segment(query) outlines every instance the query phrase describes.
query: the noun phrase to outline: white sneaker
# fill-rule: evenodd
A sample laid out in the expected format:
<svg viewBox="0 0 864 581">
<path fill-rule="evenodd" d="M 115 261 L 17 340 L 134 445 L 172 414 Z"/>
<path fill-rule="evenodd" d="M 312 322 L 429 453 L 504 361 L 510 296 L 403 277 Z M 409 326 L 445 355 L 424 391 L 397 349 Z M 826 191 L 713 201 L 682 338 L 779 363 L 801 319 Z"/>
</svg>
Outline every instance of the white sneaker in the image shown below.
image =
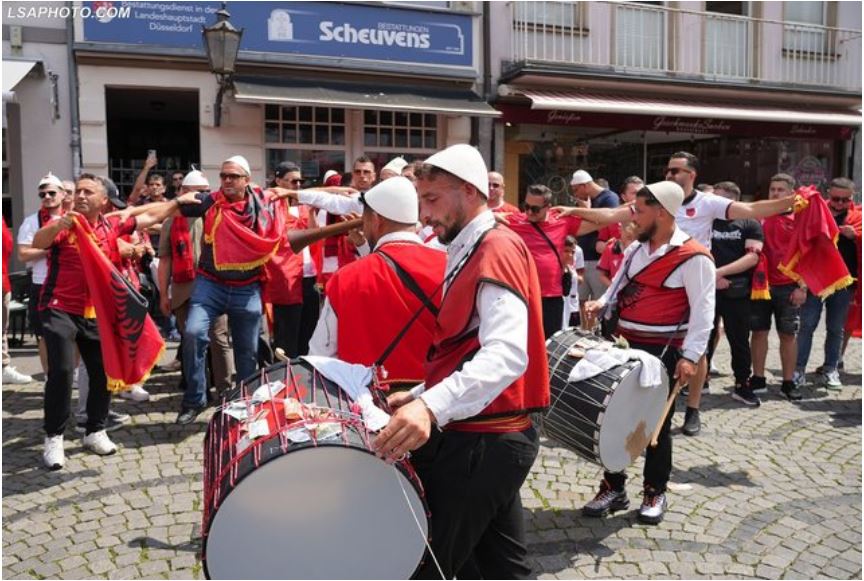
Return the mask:
<svg viewBox="0 0 864 581">
<path fill-rule="evenodd" d="M 806 383 L 806 372 L 802 369 L 796 369 L 793 374 L 792 381 L 796 387 L 803 387 Z"/>
<path fill-rule="evenodd" d="M 27 384 L 33 382 L 33 378 L 31 376 L 20 373 L 15 367 L 7 366 L 2 368 L 2 380 L 4 384 Z"/>
<path fill-rule="evenodd" d="M 150 398 L 150 394 L 144 389 L 139 385 L 135 385 L 129 390 L 120 392 L 119 395 L 122 398 L 137 402 L 147 402 Z"/>
<path fill-rule="evenodd" d="M 103 430 L 83 436 L 82 443 L 84 447 L 92 451 L 98 455 L 109 455 L 114 454 L 117 450 L 116 445 L 109 439 L 105 430 Z"/>
<path fill-rule="evenodd" d="M 824 374 L 824 379 L 826 387 L 830 390 L 836 390 L 838 391 L 842 389 L 842 383 L 840 379 L 839 373 L 836 369 L 828 372 Z"/>
<path fill-rule="evenodd" d="M 43 462 L 49 470 L 57 470 L 62 469 L 65 463 L 64 438 L 62 434 L 52 437 L 46 436 L 44 440 Z"/>
</svg>

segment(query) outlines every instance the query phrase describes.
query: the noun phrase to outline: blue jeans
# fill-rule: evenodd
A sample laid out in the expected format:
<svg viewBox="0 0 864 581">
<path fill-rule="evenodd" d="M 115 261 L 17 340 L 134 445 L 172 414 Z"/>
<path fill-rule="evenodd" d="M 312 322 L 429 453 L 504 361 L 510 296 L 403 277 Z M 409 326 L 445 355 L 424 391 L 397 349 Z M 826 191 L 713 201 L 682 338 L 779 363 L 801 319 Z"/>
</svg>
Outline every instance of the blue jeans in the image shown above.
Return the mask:
<svg viewBox="0 0 864 581">
<path fill-rule="evenodd" d="M 819 323 L 824 303 L 826 315 L 826 333 L 824 363 L 825 372 L 836 371 L 840 358 L 844 333 L 844 329 L 852 296 L 851 286 L 834 293 L 824 301 L 809 293 L 806 301 L 801 310 L 801 326 L 797 341 L 797 369 L 805 369 L 811 352 L 813 334 Z"/>
<path fill-rule="evenodd" d="M 182 342 L 183 354 L 182 360 L 187 384 L 183 399 L 183 408 L 201 407 L 207 404 L 205 371 L 207 347 L 210 341 L 209 332 L 212 323 L 219 315 L 226 314 L 232 338 L 237 379 L 244 379 L 256 372 L 258 339 L 262 308 L 259 283 L 240 286 L 227 286 L 198 275 L 195 280 Z"/>
</svg>

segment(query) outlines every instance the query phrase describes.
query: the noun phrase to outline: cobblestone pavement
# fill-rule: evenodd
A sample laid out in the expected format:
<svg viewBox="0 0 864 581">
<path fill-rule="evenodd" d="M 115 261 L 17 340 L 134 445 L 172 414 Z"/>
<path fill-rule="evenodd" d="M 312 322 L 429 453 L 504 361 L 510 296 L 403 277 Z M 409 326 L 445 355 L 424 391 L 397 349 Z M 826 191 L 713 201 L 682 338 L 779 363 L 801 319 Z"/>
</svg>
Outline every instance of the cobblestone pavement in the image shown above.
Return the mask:
<svg viewBox="0 0 864 581">
<path fill-rule="evenodd" d="M 635 523 L 640 498 L 642 460 L 629 469 L 631 510 L 605 519 L 583 519 L 579 508 L 594 495 L 601 470 L 547 441 L 522 491 L 532 563 L 539 578 L 861 578 L 861 342 L 850 344 L 842 392 L 808 388 L 803 402 L 791 403 L 778 396 L 776 381 L 760 409 L 747 409 L 730 399 L 731 376 L 712 378 L 710 394 L 703 397 L 703 432 L 695 439 L 676 434 L 669 510 L 663 523 L 655 527 Z M 201 507 L 202 438 L 208 413 L 188 428 L 173 425 L 180 400 L 176 373 L 156 375 L 147 386 L 154 398 L 148 403 L 117 402 L 116 409 L 132 413 L 132 423 L 111 435 L 121 448 L 117 455 L 103 459 L 82 450 L 79 435 L 69 428 L 66 438 L 66 469 L 50 473 L 41 466 L 42 385 L 3 386 L 3 539 L 2 574 L 4 578 L 204 578 L 198 557 Z M 35 373 L 39 366 L 31 350 L 13 351 L 14 363 L 24 372 Z M 728 350 L 724 343 L 717 356 L 720 369 L 729 373 Z M 780 376 L 774 337 L 768 371 Z M 811 368 L 821 363 L 821 350 L 815 350 Z M 683 414 L 677 414 L 674 424 L 680 426 Z M 814 344 L 821 345 L 821 329 Z"/>
</svg>

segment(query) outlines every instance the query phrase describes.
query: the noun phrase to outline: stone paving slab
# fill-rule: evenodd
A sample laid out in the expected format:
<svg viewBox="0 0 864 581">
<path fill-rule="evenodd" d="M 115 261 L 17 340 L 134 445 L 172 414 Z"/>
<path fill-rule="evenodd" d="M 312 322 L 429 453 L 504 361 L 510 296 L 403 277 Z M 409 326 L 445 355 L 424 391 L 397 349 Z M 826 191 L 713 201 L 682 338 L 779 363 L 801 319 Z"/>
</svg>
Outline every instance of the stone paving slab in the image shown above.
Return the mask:
<svg viewBox="0 0 864 581">
<path fill-rule="evenodd" d="M 622 578 L 817 578 L 860 579 L 862 575 L 861 494 L 861 342 L 853 341 L 847 354 L 842 392 L 807 387 L 805 401 L 792 404 L 779 396 L 776 381 L 758 409 L 745 408 L 730 398 L 731 376 L 711 378 L 711 392 L 703 397 L 703 431 L 699 437 L 674 436 L 674 465 L 666 519 L 657 527 L 638 524 L 635 517 L 641 497 L 641 459 L 628 470 L 631 509 L 604 519 L 582 518 L 580 507 L 592 498 L 602 470 L 547 440 L 522 490 L 531 561 L 539 579 Z M 179 374 L 156 374 L 147 386 L 154 398 L 148 403 L 117 402 L 116 409 L 132 413 L 132 423 L 110 435 L 121 448 L 116 456 L 101 458 L 83 451 L 79 436 L 70 427 L 66 435 L 67 466 L 63 471 L 49 472 L 42 467 L 42 385 L 3 386 L 3 503 L 2 576 L 9 579 L 202 579 L 200 548 L 202 440 L 209 411 L 188 427 L 174 426 L 181 395 L 173 389 Z M 32 349 L 14 351 L 14 364 L 27 373 L 39 371 Z M 724 341 L 717 355 L 717 366 L 729 373 L 728 350 Z M 776 342 L 773 336 L 769 370 L 779 377 Z M 820 345 L 824 336 L 820 328 L 813 344 Z"/>
</svg>

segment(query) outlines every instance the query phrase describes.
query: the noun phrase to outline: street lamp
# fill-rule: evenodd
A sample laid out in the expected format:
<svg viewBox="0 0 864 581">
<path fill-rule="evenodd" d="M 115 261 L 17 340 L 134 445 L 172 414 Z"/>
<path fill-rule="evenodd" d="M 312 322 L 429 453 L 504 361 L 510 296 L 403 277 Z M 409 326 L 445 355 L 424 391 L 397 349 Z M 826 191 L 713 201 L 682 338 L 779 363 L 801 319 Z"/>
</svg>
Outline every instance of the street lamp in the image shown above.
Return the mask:
<svg viewBox="0 0 864 581">
<path fill-rule="evenodd" d="M 203 27 L 202 34 L 211 72 L 217 76 L 218 88 L 214 113 L 214 125 L 218 128 L 221 124 L 221 109 L 223 96 L 226 90 L 231 87 L 243 29 L 237 29 L 227 20 L 231 17 L 226 8 L 226 2 L 222 2 L 222 8 L 216 12 L 217 22 L 209 27 Z"/>
</svg>

